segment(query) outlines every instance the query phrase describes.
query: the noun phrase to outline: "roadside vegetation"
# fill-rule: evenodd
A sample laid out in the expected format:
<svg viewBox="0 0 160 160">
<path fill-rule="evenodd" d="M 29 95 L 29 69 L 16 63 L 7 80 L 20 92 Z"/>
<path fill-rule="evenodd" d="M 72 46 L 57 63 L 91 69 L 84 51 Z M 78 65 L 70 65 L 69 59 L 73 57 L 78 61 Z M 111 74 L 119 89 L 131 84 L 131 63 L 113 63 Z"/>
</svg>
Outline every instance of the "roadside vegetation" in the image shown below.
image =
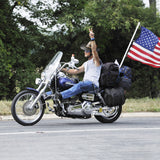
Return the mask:
<svg viewBox="0 0 160 160">
<path fill-rule="evenodd" d="M 154 99 L 146 97 L 145 98 L 133 99 L 126 99 L 126 101 L 124 105 L 123 106 L 123 112 L 160 112 L 160 98 L 152 98 Z"/>
<path fill-rule="evenodd" d="M 146 98 L 132 99 L 126 99 L 126 101 L 124 105 L 123 106 L 123 112 L 160 112 L 160 98 L 156 98 L 150 99 L 152 98 L 144 97 Z M 0 115 L 10 115 L 11 113 L 11 103 L 12 103 L 11 101 L 7 101 L 3 100 L 4 101 L 0 101 Z M 47 114 L 52 113 L 48 111 L 49 110 L 47 108 L 45 112 Z M 52 106 L 52 102 L 50 100 L 49 102 L 50 106 Z"/>
</svg>

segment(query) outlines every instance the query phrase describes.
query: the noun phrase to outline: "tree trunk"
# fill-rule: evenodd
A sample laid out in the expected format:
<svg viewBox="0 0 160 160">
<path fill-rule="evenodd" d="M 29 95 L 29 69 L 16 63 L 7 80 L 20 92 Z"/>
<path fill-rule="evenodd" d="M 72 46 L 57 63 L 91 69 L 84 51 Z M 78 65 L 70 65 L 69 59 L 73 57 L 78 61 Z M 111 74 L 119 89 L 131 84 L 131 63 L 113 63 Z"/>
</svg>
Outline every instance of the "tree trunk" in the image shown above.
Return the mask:
<svg viewBox="0 0 160 160">
<path fill-rule="evenodd" d="M 150 9 L 151 7 L 153 11 L 155 16 L 156 16 L 156 0 L 149 0 L 150 5 Z"/>
</svg>

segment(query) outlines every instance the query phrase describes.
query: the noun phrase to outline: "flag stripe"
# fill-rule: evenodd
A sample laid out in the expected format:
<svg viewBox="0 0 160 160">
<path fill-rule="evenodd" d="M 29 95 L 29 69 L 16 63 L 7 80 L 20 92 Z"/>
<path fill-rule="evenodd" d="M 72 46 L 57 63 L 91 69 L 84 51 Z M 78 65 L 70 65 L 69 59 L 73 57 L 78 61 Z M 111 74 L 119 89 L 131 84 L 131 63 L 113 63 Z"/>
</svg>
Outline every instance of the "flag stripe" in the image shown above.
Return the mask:
<svg viewBox="0 0 160 160">
<path fill-rule="evenodd" d="M 130 48 L 133 48 L 139 52 L 144 54 L 145 55 L 146 55 L 156 60 L 160 61 L 160 55 L 158 54 L 157 56 L 157 54 L 150 51 L 141 46 L 134 42 L 132 47 Z"/>
<path fill-rule="evenodd" d="M 156 64 L 150 63 L 142 59 L 140 59 L 140 58 L 135 56 L 129 52 L 128 55 L 128 57 L 136 61 L 138 61 L 144 64 L 150 65 L 151 66 L 155 68 L 160 68 L 160 65 Z"/>
<path fill-rule="evenodd" d="M 155 54 L 160 55 L 160 40 L 156 45 L 154 49 L 154 53 L 157 53 Z"/>
<path fill-rule="evenodd" d="M 160 40 L 156 45 L 157 48 L 160 48 Z"/>
<path fill-rule="evenodd" d="M 135 50 L 131 48 L 132 49 L 128 52 L 131 54 L 133 54 L 133 55 L 138 57 L 139 58 L 154 64 L 160 64 L 159 61 L 157 61 L 151 58 L 150 57 L 143 54 L 139 52 L 138 52 Z"/>
<path fill-rule="evenodd" d="M 160 55 L 160 50 L 156 49 L 154 49 L 154 53 L 158 55 Z"/>
</svg>

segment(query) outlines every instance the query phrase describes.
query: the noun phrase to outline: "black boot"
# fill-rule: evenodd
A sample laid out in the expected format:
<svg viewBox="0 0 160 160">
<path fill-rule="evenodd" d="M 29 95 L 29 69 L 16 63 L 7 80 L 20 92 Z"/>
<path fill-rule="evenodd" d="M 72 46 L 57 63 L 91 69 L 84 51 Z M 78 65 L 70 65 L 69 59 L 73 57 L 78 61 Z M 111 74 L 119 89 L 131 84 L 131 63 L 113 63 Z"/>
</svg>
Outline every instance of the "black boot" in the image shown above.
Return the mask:
<svg viewBox="0 0 160 160">
<path fill-rule="evenodd" d="M 62 99 L 63 101 L 61 93 L 57 92 L 55 93 L 55 97 L 57 105 L 57 106 L 55 110 L 57 115 L 60 116 L 65 116 L 66 111 L 64 107 L 64 105 L 62 102 Z"/>
<path fill-rule="evenodd" d="M 57 98 L 60 102 L 61 104 L 62 100 L 62 96 L 60 92 L 56 92 L 55 94 L 56 100 Z"/>
</svg>

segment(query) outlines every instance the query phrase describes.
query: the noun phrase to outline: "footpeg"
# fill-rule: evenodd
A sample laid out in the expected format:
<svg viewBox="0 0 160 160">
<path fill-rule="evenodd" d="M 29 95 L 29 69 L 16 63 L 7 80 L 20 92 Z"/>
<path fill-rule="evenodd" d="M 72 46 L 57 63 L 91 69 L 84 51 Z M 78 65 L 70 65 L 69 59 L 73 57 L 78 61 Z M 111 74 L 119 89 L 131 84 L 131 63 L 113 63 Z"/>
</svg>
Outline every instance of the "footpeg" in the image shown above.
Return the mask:
<svg viewBox="0 0 160 160">
<path fill-rule="evenodd" d="M 49 105 L 49 103 L 47 103 L 48 110 L 52 112 L 54 112 L 54 111 Z"/>
</svg>

